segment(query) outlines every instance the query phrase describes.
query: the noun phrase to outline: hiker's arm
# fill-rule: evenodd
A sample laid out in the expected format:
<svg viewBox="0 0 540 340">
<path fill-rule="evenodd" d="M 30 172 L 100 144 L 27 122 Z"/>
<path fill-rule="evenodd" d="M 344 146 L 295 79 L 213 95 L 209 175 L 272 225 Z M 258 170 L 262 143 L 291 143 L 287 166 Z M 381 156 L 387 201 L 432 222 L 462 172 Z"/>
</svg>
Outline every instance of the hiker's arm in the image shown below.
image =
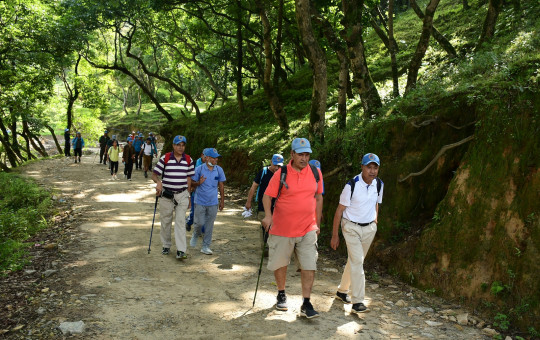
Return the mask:
<svg viewBox="0 0 540 340">
<path fill-rule="evenodd" d="M 224 191 L 224 182 L 219 182 L 218 185 L 220 196 L 219 210 L 222 211 L 224 208 L 224 202 L 225 198 Z"/>
<path fill-rule="evenodd" d="M 152 172 L 152 179 L 156 184 L 156 196 L 160 196 L 163 189 L 161 180 L 156 173 Z"/>
<path fill-rule="evenodd" d="M 271 209 L 272 201 L 272 197 L 265 194 L 263 196 L 263 203 L 265 214 L 265 216 L 261 223 L 267 232 L 268 232 L 272 223 L 272 214 Z"/>
<path fill-rule="evenodd" d="M 253 183 L 248 194 L 247 200 L 245 206 L 245 207 L 247 210 L 251 209 L 252 202 L 255 191 L 256 192 L 258 185 L 256 182 L 253 182 Z"/>
<path fill-rule="evenodd" d="M 377 202 L 376 207 L 376 213 L 375 220 L 374 220 L 377 225 L 378 223 L 378 217 L 379 205 Z"/>
<path fill-rule="evenodd" d="M 323 198 L 322 194 L 318 193 L 315 197 L 316 201 L 316 218 L 318 230 L 317 231 L 317 236 L 320 232 L 322 215 L 323 203 Z"/>
<path fill-rule="evenodd" d="M 335 250 L 336 250 L 339 245 L 339 233 L 338 235 L 339 228 L 341 221 L 342 215 L 346 207 L 339 203 L 335 213 L 333 221 L 333 228 L 331 242 L 331 248 Z"/>
</svg>

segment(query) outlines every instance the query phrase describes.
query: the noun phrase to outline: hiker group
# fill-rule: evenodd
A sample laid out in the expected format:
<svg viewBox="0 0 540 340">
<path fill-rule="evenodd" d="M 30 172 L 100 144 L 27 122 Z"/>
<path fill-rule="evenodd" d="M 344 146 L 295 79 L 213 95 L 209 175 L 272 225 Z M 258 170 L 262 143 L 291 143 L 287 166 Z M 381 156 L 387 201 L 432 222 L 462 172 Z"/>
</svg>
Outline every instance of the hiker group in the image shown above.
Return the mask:
<svg viewBox="0 0 540 340">
<path fill-rule="evenodd" d="M 143 133 L 134 131 L 127 137 L 125 145 L 120 145 L 116 135 L 108 136 L 108 132 L 106 129 L 103 135 L 98 139 L 100 149 L 99 158 L 99 163 L 106 165 L 108 161 L 111 176 L 111 180 L 118 180 L 117 173 L 118 173 L 120 158 L 124 166 L 124 179 L 132 181 L 133 166 L 135 165 L 135 170 L 144 170 L 144 177 L 148 178 L 148 171 L 151 170 L 153 159 L 157 154 L 156 138 L 152 132 L 145 138 Z"/>
<path fill-rule="evenodd" d="M 262 227 L 263 243 L 268 243 L 268 269 L 273 271 L 277 287 L 276 309 L 284 311 L 288 310 L 287 296 L 285 292 L 287 269 L 293 255 L 300 273 L 303 299 L 300 314 L 308 318 L 320 316 L 310 301 L 318 258 L 317 241 L 320 231 L 323 203 L 324 186 L 320 161 L 310 159 L 312 151 L 309 141 L 304 138 L 297 138 L 292 141 L 289 163 L 284 166 L 284 156 L 274 153 L 270 164 L 258 172 L 250 189 L 242 216 L 247 217 L 251 216 L 253 197 L 258 204 L 257 217 Z M 184 136 L 178 135 L 173 139 L 173 151 L 162 156 L 153 170 L 152 178 L 156 185 L 156 195 L 161 198 L 160 208 L 162 255 L 169 255 L 171 246 L 171 228 L 174 213 L 175 226 L 174 230 L 177 259 L 183 260 L 187 258 L 186 231 L 193 229 L 190 246 L 197 247 L 199 236 L 204 233 L 201 252 L 212 256 L 211 244 L 214 222 L 218 211 L 224 209 L 224 183 L 226 179 L 223 169 L 217 163 L 220 156 L 215 148 L 206 148 L 196 163 L 184 152 L 187 141 Z M 339 226 L 347 245 L 348 259 L 335 297 L 348 305 L 352 303 L 351 312 L 362 313 L 368 310 L 364 303 L 365 287 L 364 260 L 377 230 L 378 206 L 382 201 L 384 183 L 377 177 L 380 164 L 379 156 L 369 152 L 361 160 L 362 171 L 343 187 L 333 221 L 331 246 L 335 251 L 339 245 Z M 185 214 L 191 208 L 190 216 L 186 221 Z"/>
</svg>

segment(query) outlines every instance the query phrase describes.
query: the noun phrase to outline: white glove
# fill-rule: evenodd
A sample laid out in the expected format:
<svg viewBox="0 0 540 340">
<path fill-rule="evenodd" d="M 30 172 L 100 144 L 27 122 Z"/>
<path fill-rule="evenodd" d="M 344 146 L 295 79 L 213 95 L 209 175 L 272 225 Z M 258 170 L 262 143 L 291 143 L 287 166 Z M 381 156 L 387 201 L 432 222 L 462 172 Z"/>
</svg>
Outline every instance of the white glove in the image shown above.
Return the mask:
<svg viewBox="0 0 540 340">
<path fill-rule="evenodd" d="M 244 206 L 242 214 L 243 218 L 247 218 L 252 216 L 252 214 L 251 209 L 248 209 L 245 207 Z"/>
</svg>

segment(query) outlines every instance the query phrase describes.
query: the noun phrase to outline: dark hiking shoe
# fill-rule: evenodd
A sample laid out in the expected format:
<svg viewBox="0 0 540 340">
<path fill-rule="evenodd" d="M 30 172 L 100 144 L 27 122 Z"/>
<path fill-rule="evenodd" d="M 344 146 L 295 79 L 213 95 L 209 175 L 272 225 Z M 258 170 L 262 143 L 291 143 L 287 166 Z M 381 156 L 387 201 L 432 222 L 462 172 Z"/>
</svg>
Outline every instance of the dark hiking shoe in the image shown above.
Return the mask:
<svg viewBox="0 0 540 340">
<path fill-rule="evenodd" d="M 162 248 L 162 255 L 169 255 L 170 251 L 170 249 L 168 248 Z"/>
<path fill-rule="evenodd" d="M 147 172 L 145 170 L 144 175 L 144 177 L 147 178 L 148 176 Z"/>
<path fill-rule="evenodd" d="M 354 303 L 351 310 L 352 313 L 362 313 L 367 312 L 369 311 L 367 307 L 362 303 Z"/>
<path fill-rule="evenodd" d="M 191 224 L 186 224 L 186 231 L 189 231 L 187 232 L 191 231 L 192 227 L 191 229 Z"/>
<path fill-rule="evenodd" d="M 181 251 L 177 251 L 176 258 L 177 259 L 178 259 L 182 260 L 187 259 L 187 254 Z"/>
<path fill-rule="evenodd" d="M 319 317 L 319 313 L 316 311 L 314 309 L 311 303 L 310 302 L 306 302 L 308 303 L 304 303 L 301 307 L 300 314 L 302 316 L 304 316 L 309 319 L 317 317 Z"/>
<path fill-rule="evenodd" d="M 278 293 L 277 297 L 276 308 L 277 310 L 286 311 L 288 310 L 287 299 L 287 297 L 285 293 Z"/>
<path fill-rule="evenodd" d="M 336 294 L 336 298 L 347 304 L 350 304 L 351 302 L 351 298 L 346 293 L 342 293 L 338 291 Z"/>
</svg>

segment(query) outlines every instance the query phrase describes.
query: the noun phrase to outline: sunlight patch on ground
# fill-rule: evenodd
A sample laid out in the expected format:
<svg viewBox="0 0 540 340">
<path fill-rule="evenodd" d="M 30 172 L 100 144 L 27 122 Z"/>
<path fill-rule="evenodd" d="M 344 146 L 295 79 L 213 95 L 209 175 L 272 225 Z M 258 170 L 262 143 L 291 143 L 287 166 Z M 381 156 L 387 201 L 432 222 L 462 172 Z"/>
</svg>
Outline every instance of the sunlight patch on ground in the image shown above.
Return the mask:
<svg viewBox="0 0 540 340">
<path fill-rule="evenodd" d="M 139 192 L 131 192 L 130 193 L 126 193 L 104 194 L 99 194 L 94 197 L 95 201 L 98 202 L 106 202 L 123 203 L 128 202 L 126 203 L 131 203 L 139 201 L 141 199 L 140 195 L 141 196 Z"/>
<path fill-rule="evenodd" d="M 363 328 L 361 325 L 356 322 L 352 321 L 337 327 L 337 334 L 345 336 L 353 336 Z"/>
</svg>

